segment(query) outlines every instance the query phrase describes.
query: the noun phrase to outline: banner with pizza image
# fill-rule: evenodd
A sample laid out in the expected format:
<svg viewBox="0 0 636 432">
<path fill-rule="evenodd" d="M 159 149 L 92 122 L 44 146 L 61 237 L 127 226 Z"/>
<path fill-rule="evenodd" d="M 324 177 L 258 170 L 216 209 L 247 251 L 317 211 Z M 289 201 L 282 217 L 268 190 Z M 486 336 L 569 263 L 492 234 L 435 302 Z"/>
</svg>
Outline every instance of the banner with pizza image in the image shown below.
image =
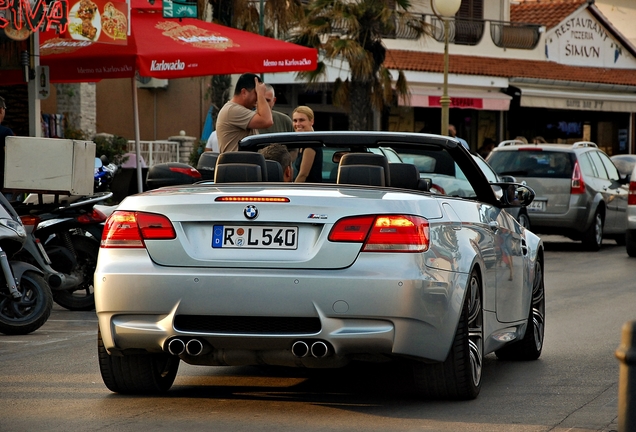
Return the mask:
<svg viewBox="0 0 636 432">
<path fill-rule="evenodd" d="M 125 1 L 103 0 L 69 0 L 68 24 L 67 31 L 60 36 L 62 37 L 82 41 L 123 45 L 127 45 L 128 25 L 128 5 Z"/>
</svg>

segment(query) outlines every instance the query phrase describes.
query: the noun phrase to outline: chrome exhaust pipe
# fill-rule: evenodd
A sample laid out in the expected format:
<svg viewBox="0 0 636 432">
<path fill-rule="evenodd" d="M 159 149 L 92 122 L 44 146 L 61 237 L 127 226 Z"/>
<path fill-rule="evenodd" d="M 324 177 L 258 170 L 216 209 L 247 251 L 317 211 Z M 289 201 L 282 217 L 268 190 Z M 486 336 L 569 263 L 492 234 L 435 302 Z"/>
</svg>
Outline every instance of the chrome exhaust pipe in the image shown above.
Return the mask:
<svg viewBox="0 0 636 432">
<path fill-rule="evenodd" d="M 323 342 L 321 341 L 316 341 L 318 342 L 314 342 L 311 346 L 311 353 L 313 357 L 318 358 L 322 358 L 326 356 L 329 352 L 328 346 Z"/>
<path fill-rule="evenodd" d="M 308 344 L 302 341 L 297 341 L 295 342 L 294 342 L 291 348 L 292 354 L 296 357 L 301 358 L 306 356 L 309 352 L 309 349 Z"/>
<path fill-rule="evenodd" d="M 193 356 L 197 356 L 201 354 L 202 354 L 204 347 L 202 343 L 202 342 L 197 339 L 190 339 L 185 346 L 185 350 L 188 355 Z"/>
<path fill-rule="evenodd" d="M 168 352 L 172 355 L 177 356 L 181 355 L 185 352 L 186 348 L 186 346 L 184 342 L 180 339 L 175 338 L 171 340 L 168 344 Z"/>
</svg>

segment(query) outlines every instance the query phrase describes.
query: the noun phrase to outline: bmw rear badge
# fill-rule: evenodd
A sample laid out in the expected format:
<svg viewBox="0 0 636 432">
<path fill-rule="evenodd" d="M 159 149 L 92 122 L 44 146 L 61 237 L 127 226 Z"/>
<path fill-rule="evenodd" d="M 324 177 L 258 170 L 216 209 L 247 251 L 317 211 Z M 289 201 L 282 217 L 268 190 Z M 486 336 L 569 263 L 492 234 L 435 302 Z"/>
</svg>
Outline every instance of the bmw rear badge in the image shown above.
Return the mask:
<svg viewBox="0 0 636 432">
<path fill-rule="evenodd" d="M 257 218 L 258 216 L 258 209 L 253 205 L 249 205 L 245 207 L 244 212 L 244 216 L 249 220 L 253 220 Z"/>
</svg>

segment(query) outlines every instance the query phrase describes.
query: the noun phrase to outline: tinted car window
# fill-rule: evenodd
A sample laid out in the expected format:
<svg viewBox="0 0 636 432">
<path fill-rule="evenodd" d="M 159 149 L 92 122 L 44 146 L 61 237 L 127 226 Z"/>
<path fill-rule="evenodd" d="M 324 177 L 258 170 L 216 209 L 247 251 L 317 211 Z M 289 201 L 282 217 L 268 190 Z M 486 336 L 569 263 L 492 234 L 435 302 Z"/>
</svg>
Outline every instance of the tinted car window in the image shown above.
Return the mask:
<svg viewBox="0 0 636 432">
<path fill-rule="evenodd" d="M 559 178 L 571 178 L 573 164 L 569 153 L 565 152 L 539 151 L 527 151 L 505 151 L 493 152 L 488 160 L 488 162 L 495 171 L 500 175 L 516 175 L 524 177 Z"/>
<path fill-rule="evenodd" d="M 595 177 L 600 178 L 609 179 L 609 177 L 607 173 L 604 165 L 600 158 L 599 153 L 594 151 L 595 152 L 589 152 L 587 153 L 589 156 L 595 168 L 595 170 L 597 174 Z"/>
<path fill-rule="evenodd" d="M 581 171 L 586 176 L 594 177 L 598 177 L 596 170 L 591 161 L 587 153 L 585 153 L 580 155 L 578 160 Z"/>
<path fill-rule="evenodd" d="M 610 179 L 614 181 L 618 181 L 620 178 L 618 171 L 615 166 L 607 155 L 603 153 L 597 152 L 607 172 Z"/>
</svg>

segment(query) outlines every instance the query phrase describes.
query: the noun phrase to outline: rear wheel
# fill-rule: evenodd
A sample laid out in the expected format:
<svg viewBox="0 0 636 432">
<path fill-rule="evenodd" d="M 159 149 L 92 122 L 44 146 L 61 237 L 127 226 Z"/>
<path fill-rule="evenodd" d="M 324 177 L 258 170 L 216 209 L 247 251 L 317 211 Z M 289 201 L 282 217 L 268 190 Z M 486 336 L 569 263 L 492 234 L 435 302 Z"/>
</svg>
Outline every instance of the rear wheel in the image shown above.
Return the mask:
<svg viewBox="0 0 636 432">
<path fill-rule="evenodd" d="M 88 311 L 94 309 L 94 294 L 93 279 L 99 251 L 99 242 L 94 239 L 85 236 L 73 235 L 71 240 L 76 256 L 76 264 L 70 273 L 82 278 L 83 282 L 70 290 L 54 291 L 53 296 L 55 302 L 66 309 L 80 311 Z M 62 271 L 60 269 L 55 270 Z"/>
<path fill-rule="evenodd" d="M 592 223 L 588 229 L 583 235 L 582 241 L 584 245 L 587 249 L 592 251 L 596 251 L 600 250 L 602 244 L 603 234 L 603 217 L 600 211 L 598 209 L 594 216 Z"/>
<path fill-rule="evenodd" d="M 30 333 L 41 327 L 47 320 L 50 315 L 52 308 L 52 297 L 50 289 L 47 283 L 38 273 L 32 271 L 28 271 L 23 273 L 17 288 L 21 295 L 19 299 L 15 299 L 3 289 L 0 293 L 0 332 L 9 335 L 22 335 Z"/>
<path fill-rule="evenodd" d="M 102 378 L 107 388 L 114 392 L 125 394 L 142 394 L 163 393 L 170 389 L 176 377 L 180 361 L 178 357 L 163 353 L 155 354 L 148 353 L 120 356 L 111 356 L 104 347 L 99 328 L 98 330 L 98 350 L 99 366 Z"/>
<path fill-rule="evenodd" d="M 502 360 L 535 360 L 539 358 L 541 354 L 544 340 L 545 322 L 545 299 L 543 269 L 543 265 L 542 261 L 538 261 L 535 265 L 535 276 L 533 285 L 532 300 L 525 335 L 521 340 L 512 343 L 496 351 L 497 357 Z"/>
<path fill-rule="evenodd" d="M 413 369 L 414 385 L 419 395 L 427 398 L 464 400 L 476 398 L 480 392 L 483 361 L 483 314 L 481 296 L 481 281 L 477 272 L 473 271 L 466 294 L 462 312 L 453 343 L 447 358 L 444 362 L 435 364 L 413 363 Z"/>
</svg>

